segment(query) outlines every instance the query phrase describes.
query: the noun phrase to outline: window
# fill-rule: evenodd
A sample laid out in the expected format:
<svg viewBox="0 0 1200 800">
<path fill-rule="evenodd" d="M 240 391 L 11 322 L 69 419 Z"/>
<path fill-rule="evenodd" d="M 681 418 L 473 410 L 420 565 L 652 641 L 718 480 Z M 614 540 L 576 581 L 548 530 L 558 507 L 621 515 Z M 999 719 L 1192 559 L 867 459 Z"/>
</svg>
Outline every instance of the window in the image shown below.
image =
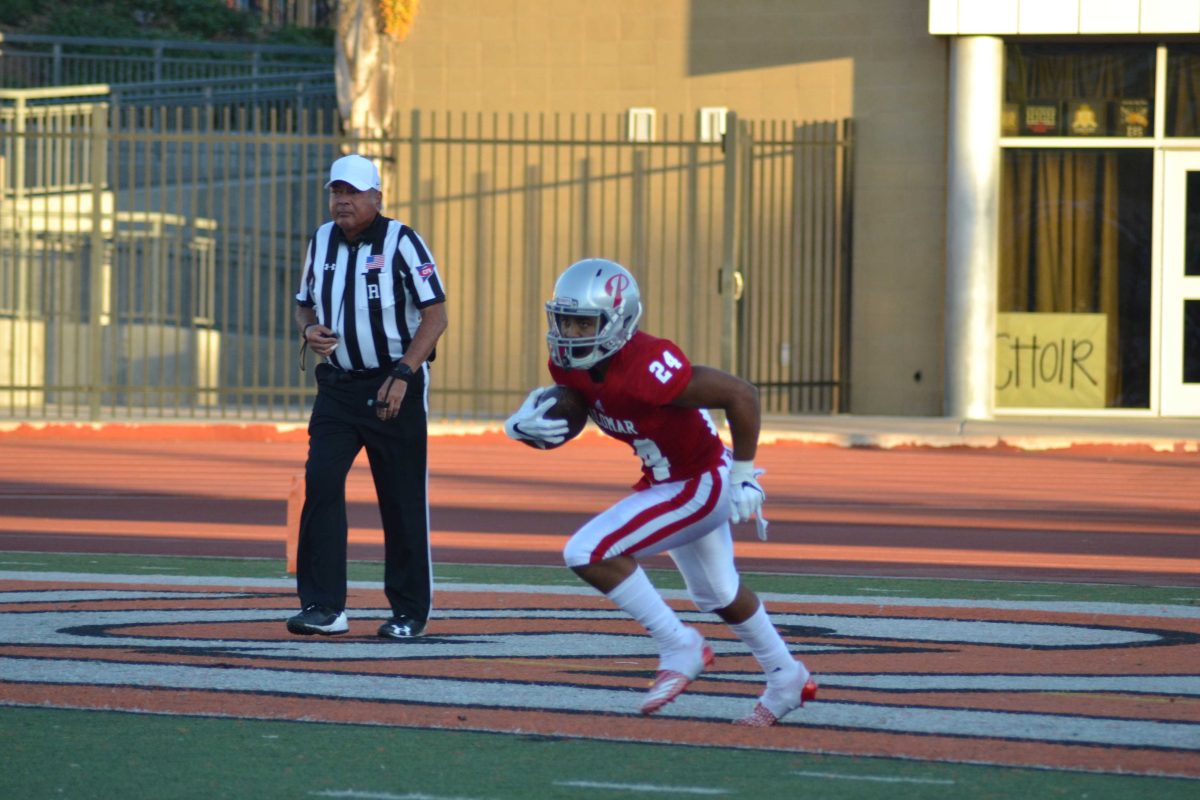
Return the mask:
<svg viewBox="0 0 1200 800">
<path fill-rule="evenodd" d="M 1200 136 L 1200 45 L 1172 45 L 1168 48 L 1166 85 L 1166 136 Z"/>
<path fill-rule="evenodd" d="M 1008 43 L 1006 53 L 1002 136 L 1013 138 L 1055 138 L 1033 147 L 1009 141 L 1002 156 L 997 342 L 997 406 L 1037 408 L 1149 408 L 1151 375 L 1152 237 L 1156 45 Z M 1144 146 L 1130 146 L 1129 139 L 1145 139 Z M 1127 140 L 1121 147 L 1111 146 L 1111 139 Z"/>
<path fill-rule="evenodd" d="M 1022 318 L 1046 324 L 1025 329 L 1023 345 L 999 330 L 1000 360 L 1007 345 L 1011 371 L 998 364 L 999 375 L 1022 374 L 1045 382 L 1072 380 L 1064 366 L 1079 365 L 1078 381 L 1095 380 L 1095 406 L 1113 408 L 1145 408 L 1149 406 L 1151 305 L 1151 226 L 1153 149 L 1009 148 L 1003 152 L 998 305 L 1001 321 L 1010 313 L 1046 316 Z M 1043 401 L 1030 402 L 1028 393 L 1010 404 L 998 393 L 997 405 L 1071 407 L 1070 397 L 1044 385 Z M 1072 341 L 1075 324 L 1101 325 L 1090 345 Z M 1034 334 L 1041 336 L 1035 347 Z"/>
<path fill-rule="evenodd" d="M 728 109 L 724 107 L 702 107 L 699 111 L 698 123 L 699 127 L 699 139 L 703 142 L 720 142 L 726 131 L 726 121 Z"/>
<path fill-rule="evenodd" d="M 1094 46 L 1014 43 L 1007 45 L 1002 136 L 1147 137 L 1153 136 L 1155 46 L 1124 46 L 1110 45 Z"/>
<path fill-rule="evenodd" d="M 629 141 L 638 142 L 653 142 L 655 138 L 655 125 L 656 113 L 654 108 L 646 107 L 636 107 L 628 109 L 627 116 L 627 137 Z"/>
</svg>

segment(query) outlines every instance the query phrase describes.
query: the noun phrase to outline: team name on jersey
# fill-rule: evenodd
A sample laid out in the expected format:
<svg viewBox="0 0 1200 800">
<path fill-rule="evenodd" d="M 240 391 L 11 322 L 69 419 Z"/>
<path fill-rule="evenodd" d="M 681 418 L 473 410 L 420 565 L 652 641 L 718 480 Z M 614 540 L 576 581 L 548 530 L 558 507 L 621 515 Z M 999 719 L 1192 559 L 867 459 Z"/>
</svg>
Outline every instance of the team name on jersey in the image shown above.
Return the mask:
<svg viewBox="0 0 1200 800">
<path fill-rule="evenodd" d="M 638 432 L 634 424 L 631 420 L 623 420 L 615 419 L 597 410 L 593 410 L 592 416 L 599 426 L 605 430 L 613 433 L 629 435 L 637 435 Z"/>
</svg>

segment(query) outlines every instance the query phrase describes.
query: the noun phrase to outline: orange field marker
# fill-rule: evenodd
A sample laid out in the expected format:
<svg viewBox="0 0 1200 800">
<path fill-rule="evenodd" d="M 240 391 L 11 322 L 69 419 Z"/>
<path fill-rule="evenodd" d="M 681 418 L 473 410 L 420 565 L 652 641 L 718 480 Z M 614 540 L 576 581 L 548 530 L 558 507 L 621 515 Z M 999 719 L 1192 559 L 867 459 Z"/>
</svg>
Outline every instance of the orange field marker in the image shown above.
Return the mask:
<svg viewBox="0 0 1200 800">
<path fill-rule="evenodd" d="M 304 500 L 304 476 L 301 474 L 293 476 L 287 501 L 285 529 L 284 536 L 286 544 L 286 569 L 288 574 L 295 574 L 298 545 L 298 533 L 300 518 Z"/>
</svg>

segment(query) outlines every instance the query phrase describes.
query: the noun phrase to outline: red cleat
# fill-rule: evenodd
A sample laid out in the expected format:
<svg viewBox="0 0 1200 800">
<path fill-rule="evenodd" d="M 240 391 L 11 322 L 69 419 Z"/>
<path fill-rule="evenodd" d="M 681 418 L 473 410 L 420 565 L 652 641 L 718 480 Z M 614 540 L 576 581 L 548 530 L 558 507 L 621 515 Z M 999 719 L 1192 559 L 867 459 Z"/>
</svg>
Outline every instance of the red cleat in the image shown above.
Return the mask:
<svg viewBox="0 0 1200 800">
<path fill-rule="evenodd" d="M 777 690 L 768 687 L 750 715 L 734 721 L 736 725 L 752 727 L 769 727 L 778 723 L 784 716 L 797 708 L 802 707 L 805 702 L 815 699 L 819 685 L 809 676 L 804 682 L 801 686 L 799 680 Z M 798 685 L 799 692 L 794 691 Z"/>
<path fill-rule="evenodd" d="M 698 635 L 700 646 L 695 667 L 685 672 L 673 670 L 659 670 L 640 708 L 641 714 L 651 714 L 659 710 L 682 694 L 704 669 L 712 665 L 715 659 L 712 648 Z"/>
</svg>

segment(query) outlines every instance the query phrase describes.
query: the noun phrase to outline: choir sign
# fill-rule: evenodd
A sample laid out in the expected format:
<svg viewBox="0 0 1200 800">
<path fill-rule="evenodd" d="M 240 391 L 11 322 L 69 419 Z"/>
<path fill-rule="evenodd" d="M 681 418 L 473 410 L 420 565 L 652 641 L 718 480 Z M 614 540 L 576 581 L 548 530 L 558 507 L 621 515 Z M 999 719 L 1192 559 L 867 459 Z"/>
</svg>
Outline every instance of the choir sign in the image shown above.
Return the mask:
<svg viewBox="0 0 1200 800">
<path fill-rule="evenodd" d="M 1101 408 L 1105 406 L 1107 368 L 1107 322 L 1105 314 L 1037 313 L 998 313 L 997 319 L 996 362 L 996 407 L 1047 408 Z"/>
</svg>

